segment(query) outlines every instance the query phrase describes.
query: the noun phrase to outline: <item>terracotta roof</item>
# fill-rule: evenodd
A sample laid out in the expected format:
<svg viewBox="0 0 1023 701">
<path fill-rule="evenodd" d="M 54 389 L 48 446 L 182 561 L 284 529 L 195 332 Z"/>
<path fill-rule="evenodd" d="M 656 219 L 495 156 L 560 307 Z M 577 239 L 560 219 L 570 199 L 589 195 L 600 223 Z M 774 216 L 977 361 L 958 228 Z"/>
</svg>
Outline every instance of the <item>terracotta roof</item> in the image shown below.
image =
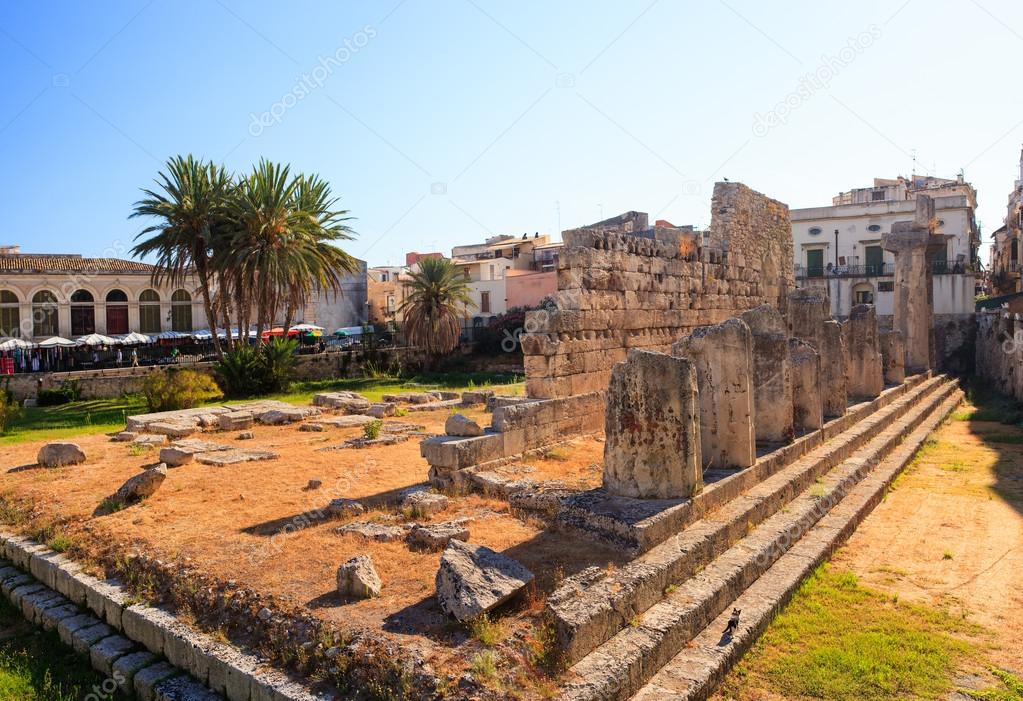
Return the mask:
<svg viewBox="0 0 1023 701">
<path fill-rule="evenodd" d="M 79 255 L 69 254 L 0 254 L 0 272 L 17 273 L 60 273 L 83 272 L 99 274 L 110 273 L 140 273 L 151 274 L 154 266 L 141 262 L 111 258 L 85 258 Z"/>
</svg>

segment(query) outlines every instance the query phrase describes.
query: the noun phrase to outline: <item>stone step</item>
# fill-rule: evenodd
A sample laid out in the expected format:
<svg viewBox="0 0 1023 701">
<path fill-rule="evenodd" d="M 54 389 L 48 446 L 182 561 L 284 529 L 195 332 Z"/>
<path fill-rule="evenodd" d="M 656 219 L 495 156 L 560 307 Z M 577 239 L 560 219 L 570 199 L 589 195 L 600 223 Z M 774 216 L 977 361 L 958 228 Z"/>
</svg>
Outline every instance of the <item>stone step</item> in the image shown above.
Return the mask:
<svg viewBox="0 0 1023 701">
<path fill-rule="evenodd" d="M 738 471 L 729 471 L 726 477 L 711 482 L 693 498 L 668 500 L 664 499 L 635 499 L 613 495 L 599 489 L 574 494 L 560 500 L 557 516 L 558 526 L 600 539 L 638 556 L 674 536 L 687 526 L 748 490 L 798 459 L 931 380 L 930 372 L 911 376 L 902 384 L 889 388 L 876 398 L 850 406 L 844 415 L 826 423 L 822 429 L 799 437 L 791 443 L 760 457 L 752 467 Z"/>
<path fill-rule="evenodd" d="M 884 428 L 863 447 L 791 499 L 785 507 L 767 518 L 692 576 L 683 575 L 676 586 L 662 590 L 660 599 L 642 613 L 632 617 L 621 630 L 573 666 L 562 689 L 562 698 L 572 701 L 626 699 L 637 691 L 781 557 L 826 514 L 843 500 L 874 467 L 956 391 L 956 384 L 943 379 L 937 389 L 914 401 L 915 394 L 905 398 L 913 407 L 902 417 L 873 417 L 866 421 Z"/>
<path fill-rule="evenodd" d="M 568 579 L 548 599 L 548 610 L 566 660 L 570 664 L 577 662 L 626 626 L 635 616 L 661 600 L 666 587 L 688 578 L 745 535 L 748 529 L 763 522 L 816 480 L 879 434 L 887 426 L 897 421 L 924 398 L 948 385 L 946 378 L 929 378 L 889 404 L 765 479 L 753 485 L 707 516 L 690 524 L 678 533 L 621 568 L 612 572 L 599 568 L 590 568 Z"/>
<path fill-rule="evenodd" d="M 636 701 L 702 701 L 710 696 L 731 668 L 751 646 L 773 618 L 789 600 L 805 578 L 827 559 L 855 530 L 862 521 L 883 498 L 889 485 L 909 462 L 931 432 L 938 427 L 962 400 L 963 394 L 957 390 L 929 415 L 926 420 L 864 479 L 852 489 L 845 499 L 825 516 L 766 572 L 733 601 L 677 655 L 656 673 L 632 698 Z M 740 626 L 729 639 L 722 635 L 733 607 L 741 609 Z"/>
</svg>

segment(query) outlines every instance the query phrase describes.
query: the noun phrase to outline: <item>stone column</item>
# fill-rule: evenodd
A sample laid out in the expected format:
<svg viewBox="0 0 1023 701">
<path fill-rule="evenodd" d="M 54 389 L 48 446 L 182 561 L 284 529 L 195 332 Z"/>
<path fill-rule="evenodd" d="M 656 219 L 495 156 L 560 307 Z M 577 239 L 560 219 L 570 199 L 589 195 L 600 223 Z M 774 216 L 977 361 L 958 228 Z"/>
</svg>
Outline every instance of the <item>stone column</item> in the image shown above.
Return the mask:
<svg viewBox="0 0 1023 701">
<path fill-rule="evenodd" d="M 819 355 L 812 345 L 805 341 L 793 338 L 788 341 L 788 350 L 791 370 L 793 405 L 793 420 L 795 430 L 800 433 L 821 428 L 823 424 L 823 414 Z"/>
<path fill-rule="evenodd" d="M 880 333 L 880 344 L 882 359 L 882 367 L 885 382 L 891 384 L 902 384 L 905 379 L 905 370 L 904 366 L 905 350 L 901 332 L 893 330 Z"/>
<path fill-rule="evenodd" d="M 770 305 L 762 305 L 740 314 L 740 319 L 747 324 L 752 334 L 753 350 L 754 427 L 756 440 L 769 443 L 787 443 L 793 439 L 793 398 L 792 381 L 790 376 L 788 332 L 784 318 L 779 311 Z"/>
<path fill-rule="evenodd" d="M 741 469 L 753 465 L 756 458 L 753 418 L 754 413 L 752 379 L 753 372 L 752 337 L 748 326 L 739 319 L 733 318 L 716 325 L 699 327 L 672 346 L 672 355 L 692 359 L 696 371 L 699 389 L 700 433 L 704 469 L 718 468 Z"/>
<path fill-rule="evenodd" d="M 687 498 L 699 492 L 703 485 L 701 458 L 697 373 L 691 360 L 638 349 L 630 351 L 626 361 L 617 363 L 612 370 L 608 393 L 606 413 L 603 486 L 608 493 L 635 498 Z"/>
<path fill-rule="evenodd" d="M 895 253 L 895 270 L 893 316 L 893 328 L 901 333 L 905 346 L 905 371 L 909 373 L 923 372 L 934 366 L 933 319 L 933 288 L 932 271 L 928 261 L 928 253 L 944 249 L 947 236 L 934 234 L 936 224 L 933 201 L 929 196 L 919 195 L 916 200 L 916 209 L 913 221 L 894 222 L 891 233 L 882 236 L 882 248 Z"/>
<path fill-rule="evenodd" d="M 843 328 L 848 354 L 847 374 L 849 395 L 859 399 L 871 399 L 878 396 L 883 391 L 884 385 L 881 351 L 879 341 L 875 306 L 867 304 L 859 304 L 851 309 L 849 319 L 843 324 Z"/>
<path fill-rule="evenodd" d="M 820 355 L 820 372 L 821 398 L 824 416 L 830 418 L 844 415 L 847 407 L 846 350 L 839 323 L 830 319 L 830 303 L 826 289 L 822 287 L 804 287 L 793 291 L 789 297 L 788 320 L 790 336 L 809 342 Z"/>
</svg>

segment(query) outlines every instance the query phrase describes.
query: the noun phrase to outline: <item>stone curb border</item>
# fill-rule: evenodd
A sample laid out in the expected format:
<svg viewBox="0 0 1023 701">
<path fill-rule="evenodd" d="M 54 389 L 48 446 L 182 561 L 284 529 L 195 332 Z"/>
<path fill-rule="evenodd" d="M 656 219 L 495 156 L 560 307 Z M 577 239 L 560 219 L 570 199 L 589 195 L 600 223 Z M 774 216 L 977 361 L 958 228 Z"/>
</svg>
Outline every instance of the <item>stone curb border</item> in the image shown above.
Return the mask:
<svg viewBox="0 0 1023 701">
<path fill-rule="evenodd" d="M 868 476 L 852 490 L 845 500 L 826 516 L 700 633 L 685 650 L 659 670 L 631 697 L 631 701 L 706 701 L 730 671 L 792 597 L 805 579 L 852 535 L 858 526 L 884 498 L 890 485 L 910 462 L 931 433 L 939 427 L 963 400 L 963 390 L 957 390 L 943 402 Z M 723 646 L 717 644 L 733 606 L 743 609 L 742 623 L 729 643 Z"/>
<path fill-rule="evenodd" d="M 147 701 L 295 701 L 327 701 L 331 694 L 316 694 L 264 664 L 254 656 L 217 641 L 180 623 L 173 615 L 161 609 L 133 602 L 128 592 L 114 579 L 101 580 L 86 573 L 78 563 L 29 538 L 0 530 L 0 570 L 0 591 L 29 621 L 48 630 L 57 630 L 63 642 L 89 658 L 95 670 L 115 678 L 122 692 Z"/>
</svg>

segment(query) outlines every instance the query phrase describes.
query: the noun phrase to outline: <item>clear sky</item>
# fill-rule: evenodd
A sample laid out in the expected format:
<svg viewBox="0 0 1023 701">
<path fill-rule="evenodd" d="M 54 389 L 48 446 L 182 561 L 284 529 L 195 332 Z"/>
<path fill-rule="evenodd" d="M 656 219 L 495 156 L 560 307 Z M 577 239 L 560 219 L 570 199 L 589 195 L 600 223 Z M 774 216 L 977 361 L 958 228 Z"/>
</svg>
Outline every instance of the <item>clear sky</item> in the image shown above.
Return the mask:
<svg viewBox="0 0 1023 701">
<path fill-rule="evenodd" d="M 729 0 L 694 1 L 410 0 L 355 1 L 127 0 L 116 2 L 7 2 L 0 5 L 0 204 L 5 218 L 0 244 L 20 244 L 24 251 L 123 255 L 142 225 L 126 216 L 168 156 L 190 152 L 243 172 L 262 155 L 326 177 L 355 217 L 358 237 L 347 249 L 375 265 L 402 262 L 406 250 L 443 250 L 499 233 L 556 232 L 634 208 L 679 224 L 708 225 L 711 185 L 721 178 L 740 181 L 796 207 L 827 205 L 836 192 L 902 174 L 918 171 L 952 178 L 961 168 L 978 189 L 984 238 L 1000 225 L 1017 170 L 1023 131 L 1023 95 L 1019 82 L 1023 41 L 1023 4 L 1017 0 L 799 1 L 776 3 Z"/>
</svg>

